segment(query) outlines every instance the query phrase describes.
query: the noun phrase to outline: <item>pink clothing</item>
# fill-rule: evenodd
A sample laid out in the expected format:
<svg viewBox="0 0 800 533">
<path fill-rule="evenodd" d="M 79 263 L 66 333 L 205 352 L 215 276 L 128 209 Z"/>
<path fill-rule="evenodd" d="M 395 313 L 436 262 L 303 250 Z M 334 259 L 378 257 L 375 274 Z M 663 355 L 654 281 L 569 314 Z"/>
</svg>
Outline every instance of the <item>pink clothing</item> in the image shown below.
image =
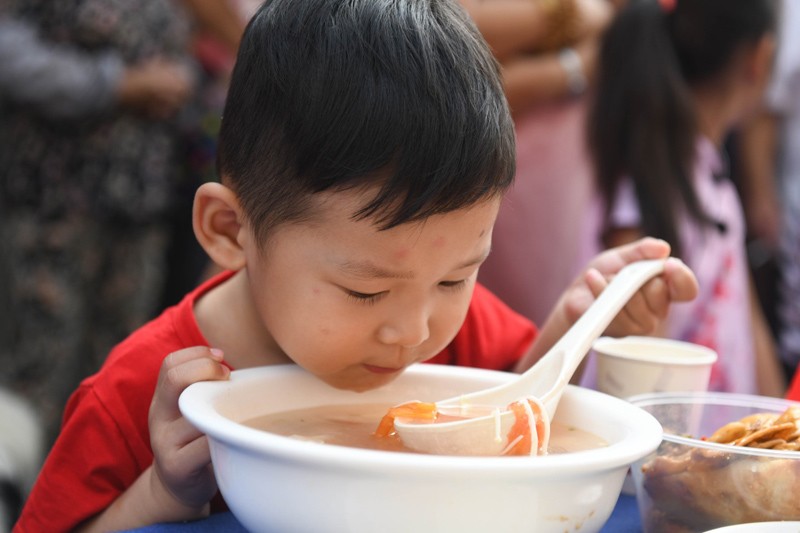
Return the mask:
<svg viewBox="0 0 800 533">
<path fill-rule="evenodd" d="M 562 293 L 584 266 L 579 257 L 583 218 L 592 197 L 593 178 L 584 140 L 584 127 L 587 109 L 584 100 L 559 103 L 540 107 L 516 120 L 517 170 L 514 186 L 506 193 L 494 230 L 491 254 L 480 270 L 479 280 L 514 310 L 538 324 L 543 324 Z"/>
<path fill-rule="evenodd" d="M 694 272 L 699 282 L 699 296 L 690 303 L 673 304 L 667 320 L 667 337 L 704 345 L 717 351 L 719 358 L 712 370 L 710 390 L 757 394 L 754 345 L 749 302 L 749 274 L 745 246 L 745 222 L 740 200 L 734 185 L 724 174 L 726 170 L 720 154 L 711 141 L 703 137 L 697 142 L 697 159 L 694 170 L 695 191 L 703 209 L 713 220 L 718 221 L 718 226 L 700 226 L 686 216 L 679 218 L 679 229 L 683 250 L 683 260 Z M 619 188 L 608 226 L 614 228 L 631 228 L 640 226 L 639 209 L 632 180 L 625 180 Z M 584 254 L 591 257 L 600 251 L 598 232 L 602 227 L 603 202 L 597 199 L 587 220 L 587 233 L 590 237 L 584 244 Z M 591 357 L 581 385 L 592 387 L 596 386 L 596 367 Z"/>
</svg>

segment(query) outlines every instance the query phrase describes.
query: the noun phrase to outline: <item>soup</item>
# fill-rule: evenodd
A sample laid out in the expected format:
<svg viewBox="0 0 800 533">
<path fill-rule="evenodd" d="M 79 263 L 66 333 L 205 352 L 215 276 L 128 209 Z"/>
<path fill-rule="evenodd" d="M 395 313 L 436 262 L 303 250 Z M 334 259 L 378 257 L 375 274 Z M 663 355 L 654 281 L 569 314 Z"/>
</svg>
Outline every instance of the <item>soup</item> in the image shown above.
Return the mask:
<svg viewBox="0 0 800 533">
<path fill-rule="evenodd" d="M 395 435 L 377 438 L 374 434 L 378 423 L 392 405 L 383 404 L 354 404 L 348 405 L 323 406 L 271 414 L 244 421 L 244 425 L 257 429 L 300 440 L 366 449 L 398 452 L 419 453 L 405 447 L 400 439 Z M 580 429 L 553 422 L 551 426 L 548 453 L 563 453 L 587 450 L 608 446 L 608 443 L 599 437 Z"/>
</svg>

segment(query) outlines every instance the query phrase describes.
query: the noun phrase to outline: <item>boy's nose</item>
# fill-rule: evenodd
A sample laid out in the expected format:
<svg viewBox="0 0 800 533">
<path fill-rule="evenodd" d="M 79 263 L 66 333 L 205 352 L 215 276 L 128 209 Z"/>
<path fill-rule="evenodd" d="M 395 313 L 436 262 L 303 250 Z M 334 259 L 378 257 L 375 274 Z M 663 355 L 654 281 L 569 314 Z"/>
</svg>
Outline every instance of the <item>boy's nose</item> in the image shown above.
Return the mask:
<svg viewBox="0 0 800 533">
<path fill-rule="evenodd" d="M 420 314 L 413 316 L 396 317 L 386 322 L 379 330 L 378 335 L 380 342 L 391 345 L 397 345 L 407 348 L 413 348 L 425 342 L 430 337 L 430 332 L 427 315 Z"/>
</svg>

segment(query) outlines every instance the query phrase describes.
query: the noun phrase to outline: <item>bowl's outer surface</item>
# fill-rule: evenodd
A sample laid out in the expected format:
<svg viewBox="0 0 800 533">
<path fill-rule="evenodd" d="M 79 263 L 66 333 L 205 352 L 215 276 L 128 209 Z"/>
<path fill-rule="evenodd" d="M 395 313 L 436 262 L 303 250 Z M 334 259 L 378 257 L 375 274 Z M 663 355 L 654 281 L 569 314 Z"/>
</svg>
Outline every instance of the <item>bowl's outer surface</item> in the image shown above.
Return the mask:
<svg viewBox="0 0 800 533">
<path fill-rule="evenodd" d="M 723 527 L 707 531 L 706 533 L 796 533 L 800 533 L 800 522 L 796 521 L 786 521 L 782 522 L 764 522 L 744 524 Z"/>
<path fill-rule="evenodd" d="M 422 364 L 411 368 L 391 384 L 375 391 L 356 393 L 333 389 L 294 365 L 234 371 L 229 382 L 201 382 L 186 389 L 179 402 L 185 417 L 209 436 L 214 467 L 220 489 L 233 514 L 249 530 L 256 532 L 458 532 L 598 532 L 614 509 L 628 465 L 654 451 L 662 437 L 660 425 L 652 416 L 624 401 L 593 391 L 569 386 L 560 404 L 555 420 L 594 433 L 610 443 L 608 447 L 590 451 L 541 457 L 456 457 L 370 451 L 294 440 L 249 428 L 238 423 L 268 413 L 315 406 L 351 403 L 398 403 L 412 400 L 433 401 L 489 387 L 515 377 L 510 373 Z"/>
</svg>

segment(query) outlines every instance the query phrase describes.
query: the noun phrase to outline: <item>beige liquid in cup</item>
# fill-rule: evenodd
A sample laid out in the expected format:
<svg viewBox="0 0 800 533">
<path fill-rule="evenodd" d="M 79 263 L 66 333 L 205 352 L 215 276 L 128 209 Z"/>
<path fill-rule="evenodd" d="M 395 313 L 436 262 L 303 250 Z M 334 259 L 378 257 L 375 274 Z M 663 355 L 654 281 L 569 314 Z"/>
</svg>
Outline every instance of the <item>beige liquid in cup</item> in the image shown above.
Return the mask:
<svg viewBox="0 0 800 533">
<path fill-rule="evenodd" d="M 624 398 L 644 393 L 674 391 L 688 391 L 701 392 L 707 390 L 712 366 L 718 357 L 714 351 L 706 347 L 690 343 L 660 338 L 632 336 L 618 339 L 607 337 L 600 338 L 595 342 L 593 347 L 597 353 L 598 381 L 598 390 L 620 398 Z"/>
</svg>

